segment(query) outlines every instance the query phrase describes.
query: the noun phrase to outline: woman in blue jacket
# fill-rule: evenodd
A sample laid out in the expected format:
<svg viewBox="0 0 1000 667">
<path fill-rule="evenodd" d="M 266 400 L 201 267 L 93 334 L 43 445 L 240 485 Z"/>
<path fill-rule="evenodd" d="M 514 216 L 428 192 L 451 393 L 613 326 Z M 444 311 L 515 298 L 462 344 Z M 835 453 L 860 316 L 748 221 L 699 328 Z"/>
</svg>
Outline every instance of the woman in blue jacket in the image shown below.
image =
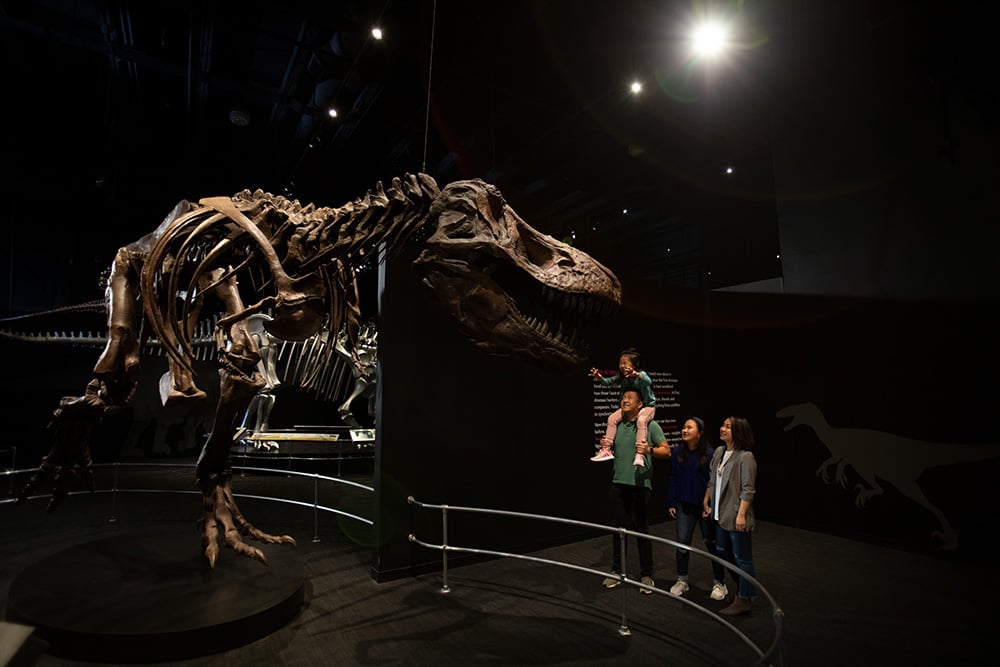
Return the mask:
<svg viewBox="0 0 1000 667">
<path fill-rule="evenodd" d="M 704 541 L 706 551 L 716 556 L 715 521 L 703 512 L 703 501 L 708 484 L 710 463 L 715 450 L 704 437 L 704 421 L 694 416 L 685 419 L 681 429 L 681 443 L 672 446 L 671 467 L 668 488 L 669 515 L 676 520 L 676 542 L 691 546 L 695 529 L 699 528 Z M 680 596 L 689 590 L 688 577 L 690 554 L 688 550 L 678 548 L 676 554 L 676 565 L 677 581 L 670 589 L 671 594 Z M 725 568 L 716 561 L 711 561 L 714 581 L 710 597 L 715 600 L 724 600 L 729 594 L 724 581 Z"/>
</svg>

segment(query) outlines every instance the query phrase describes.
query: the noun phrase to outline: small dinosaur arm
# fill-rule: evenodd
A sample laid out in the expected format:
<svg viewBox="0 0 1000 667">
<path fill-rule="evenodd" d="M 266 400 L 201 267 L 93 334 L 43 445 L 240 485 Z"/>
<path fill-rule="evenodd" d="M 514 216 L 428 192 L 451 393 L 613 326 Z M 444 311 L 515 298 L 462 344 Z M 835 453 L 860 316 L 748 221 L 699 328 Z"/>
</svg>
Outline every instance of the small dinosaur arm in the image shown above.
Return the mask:
<svg viewBox="0 0 1000 667">
<path fill-rule="evenodd" d="M 239 554 L 267 563 L 263 551 L 244 542 L 244 537 L 264 543 L 295 543 L 291 536 L 266 534 L 253 526 L 240 511 L 232 493 L 231 446 L 237 423 L 253 396 L 266 384 L 257 371 L 261 353 L 247 326 L 248 317 L 268 313 L 267 332 L 284 340 L 304 340 L 325 326 L 330 332 L 345 329 L 352 340 L 357 335 L 360 312 L 355 275 L 382 253 L 391 258 L 410 238 L 425 244 L 414 264 L 465 334 L 488 353 L 522 357 L 551 368 L 583 367 L 589 355 L 580 332 L 589 319 L 609 316 L 621 303 L 621 286 L 614 274 L 587 254 L 535 231 L 513 211 L 496 188 L 479 180 L 455 182 L 440 190 L 431 177 L 420 173 L 397 179 L 340 208 L 317 208 L 259 191 L 179 203 L 154 232 L 117 251 L 106 290 L 108 338 L 83 397 L 64 397 L 53 414 L 52 447 L 16 500 L 21 504 L 39 484 L 54 475 L 56 482 L 48 509 L 55 510 L 76 474 L 91 482 L 89 440 L 91 429 L 103 416 L 126 405 L 134 393 L 139 373 L 140 331 L 156 337 L 167 353 L 171 383 L 167 403 L 205 400 L 194 380 L 192 335 L 205 308 L 220 309 L 215 330 L 221 389 L 215 421 L 196 464 L 196 478 L 203 497 L 203 514 L 199 521 L 204 556 L 214 568 L 222 542 Z M 146 327 L 140 328 L 139 302 Z"/>
</svg>

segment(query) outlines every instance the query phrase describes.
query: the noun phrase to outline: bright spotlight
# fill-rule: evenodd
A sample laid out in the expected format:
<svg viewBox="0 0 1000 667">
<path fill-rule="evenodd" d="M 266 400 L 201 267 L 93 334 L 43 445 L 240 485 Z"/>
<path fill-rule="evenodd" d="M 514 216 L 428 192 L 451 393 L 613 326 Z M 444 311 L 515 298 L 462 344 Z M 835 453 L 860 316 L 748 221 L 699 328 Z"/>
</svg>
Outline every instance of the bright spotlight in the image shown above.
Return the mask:
<svg viewBox="0 0 1000 667">
<path fill-rule="evenodd" d="M 337 118 L 338 114 L 337 110 L 333 107 L 332 106 L 328 108 L 327 113 L 330 118 Z"/>
<path fill-rule="evenodd" d="M 372 37 L 376 40 L 381 40 L 383 37 L 383 33 L 380 27 L 373 27 L 371 31 Z"/>
<path fill-rule="evenodd" d="M 727 31 L 725 26 L 718 22 L 708 22 L 697 27 L 693 33 L 692 38 L 692 49 L 696 55 L 704 57 L 713 57 L 718 55 L 725 50 L 727 43 Z"/>
<path fill-rule="evenodd" d="M 630 85 L 630 89 L 633 94 L 639 94 L 642 90 L 642 85 L 640 81 L 635 81 Z"/>
</svg>

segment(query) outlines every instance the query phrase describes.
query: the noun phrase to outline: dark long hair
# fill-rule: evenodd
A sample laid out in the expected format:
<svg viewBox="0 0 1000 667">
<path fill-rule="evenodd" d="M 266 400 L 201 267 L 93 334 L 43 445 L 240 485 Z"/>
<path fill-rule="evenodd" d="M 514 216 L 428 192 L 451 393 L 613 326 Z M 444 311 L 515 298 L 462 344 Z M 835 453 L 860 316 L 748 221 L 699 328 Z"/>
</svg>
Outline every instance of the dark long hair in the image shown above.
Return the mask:
<svg viewBox="0 0 1000 667">
<path fill-rule="evenodd" d="M 745 418 L 740 417 L 730 416 L 729 419 L 731 423 L 731 431 L 734 450 L 741 450 L 752 451 L 755 443 L 753 433 L 749 423 Z"/>
<path fill-rule="evenodd" d="M 696 447 L 699 457 L 699 465 L 706 466 L 706 461 L 707 449 L 709 444 L 705 438 L 704 433 L 704 421 L 696 416 L 691 416 L 686 418 L 682 424 L 687 421 L 693 421 L 697 428 L 699 436 L 699 440 Z M 677 460 L 678 464 L 683 464 L 686 458 L 688 451 L 687 445 L 683 441 L 677 449 Z"/>
</svg>

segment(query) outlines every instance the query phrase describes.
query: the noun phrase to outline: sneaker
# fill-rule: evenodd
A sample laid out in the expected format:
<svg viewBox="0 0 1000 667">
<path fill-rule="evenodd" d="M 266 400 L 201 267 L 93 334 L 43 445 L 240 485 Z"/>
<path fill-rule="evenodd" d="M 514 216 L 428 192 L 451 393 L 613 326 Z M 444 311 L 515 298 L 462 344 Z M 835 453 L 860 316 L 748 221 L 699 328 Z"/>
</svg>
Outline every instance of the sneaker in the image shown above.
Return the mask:
<svg viewBox="0 0 1000 667">
<path fill-rule="evenodd" d="M 644 467 L 646 462 L 644 455 L 636 453 L 634 460 L 634 466 Z"/>
<path fill-rule="evenodd" d="M 612 589 L 617 587 L 621 584 L 621 580 L 616 573 L 615 575 L 606 577 L 602 582 L 603 587 L 608 589 Z"/>
<path fill-rule="evenodd" d="M 602 448 L 598 453 L 590 458 L 591 461 L 600 462 L 600 461 L 613 460 L 614 456 L 610 450 Z"/>
<path fill-rule="evenodd" d="M 710 595 L 711 599 L 718 601 L 725 600 L 728 596 L 728 589 L 725 583 L 719 582 L 715 582 Z"/>
<path fill-rule="evenodd" d="M 682 596 L 685 592 L 689 590 L 689 586 L 686 580 L 678 579 L 676 583 L 670 588 L 670 593 L 675 596 Z"/>
<path fill-rule="evenodd" d="M 640 580 L 642 584 L 644 584 L 650 588 L 640 588 L 639 592 L 643 594 L 652 594 L 651 588 L 655 587 L 655 582 L 651 577 L 647 576 L 643 576 Z"/>
</svg>

